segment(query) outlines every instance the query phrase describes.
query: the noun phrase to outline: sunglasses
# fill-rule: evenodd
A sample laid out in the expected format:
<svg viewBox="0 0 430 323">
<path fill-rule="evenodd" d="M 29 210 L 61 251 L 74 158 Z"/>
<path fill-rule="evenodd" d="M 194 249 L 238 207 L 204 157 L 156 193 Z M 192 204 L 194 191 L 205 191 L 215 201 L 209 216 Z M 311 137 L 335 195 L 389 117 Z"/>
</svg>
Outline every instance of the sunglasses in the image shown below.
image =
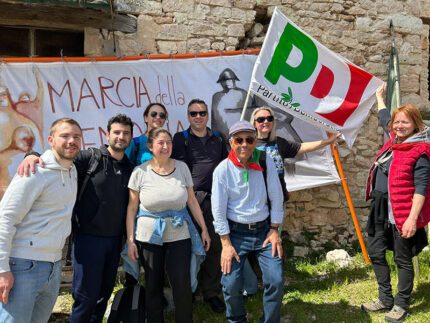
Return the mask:
<svg viewBox="0 0 430 323">
<path fill-rule="evenodd" d="M 189 115 L 194 118 L 195 117 L 198 115 L 200 115 L 200 117 L 206 117 L 207 113 L 207 111 L 189 111 Z"/>
<path fill-rule="evenodd" d="M 249 136 L 245 138 L 239 137 L 237 137 L 233 138 L 235 144 L 240 145 L 241 145 L 245 140 L 247 144 L 251 145 L 255 142 L 256 138 L 254 137 L 249 137 Z"/>
<path fill-rule="evenodd" d="M 272 122 L 274 121 L 274 117 L 272 116 L 269 116 L 265 117 L 259 117 L 254 120 L 259 123 L 263 123 L 266 119 L 268 122 Z"/>
<path fill-rule="evenodd" d="M 161 119 L 166 119 L 167 116 L 166 113 L 162 112 L 159 113 L 155 111 L 152 111 L 150 114 L 151 117 L 153 118 L 157 117 L 158 114 Z"/>
</svg>

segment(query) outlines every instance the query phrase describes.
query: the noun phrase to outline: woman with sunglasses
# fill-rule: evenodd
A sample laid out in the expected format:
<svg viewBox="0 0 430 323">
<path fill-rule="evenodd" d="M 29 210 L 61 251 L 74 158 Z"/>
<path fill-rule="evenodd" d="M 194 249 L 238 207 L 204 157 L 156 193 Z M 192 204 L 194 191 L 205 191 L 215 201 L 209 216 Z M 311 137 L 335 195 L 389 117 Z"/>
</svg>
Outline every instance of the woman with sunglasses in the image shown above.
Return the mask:
<svg viewBox="0 0 430 323">
<path fill-rule="evenodd" d="M 146 291 L 145 296 L 145 306 L 147 322 L 163 323 L 163 299 L 164 271 L 166 271 L 172 290 L 175 309 L 175 322 L 180 323 L 192 322 L 192 281 L 195 281 L 196 267 L 200 262 L 201 258 L 210 247 L 210 238 L 197 200 L 194 194 L 192 177 L 187 165 L 183 162 L 170 158 L 172 151 L 172 136 L 166 129 L 154 128 L 148 134 L 148 148 L 154 157 L 135 168 L 130 178 L 128 186 L 130 190 L 126 224 L 127 230 L 128 257 L 136 263 L 139 258 L 145 270 Z M 188 213 L 187 205 L 194 219 L 202 230 L 200 237 Z M 195 255 L 195 262 L 191 261 Z"/>
<path fill-rule="evenodd" d="M 168 116 L 167 110 L 163 104 L 159 103 L 150 103 L 146 108 L 143 113 L 144 121 L 146 125 L 146 132 L 140 136 L 134 138 L 127 149 L 125 153 L 131 162 L 138 166 L 144 162 L 152 158 L 152 154 L 147 147 L 147 136 L 150 131 L 155 128 L 163 127 L 166 120 Z"/>
<path fill-rule="evenodd" d="M 288 194 L 284 177 L 284 159 L 289 158 L 293 158 L 299 155 L 317 150 L 333 143 L 342 134 L 331 135 L 329 138 L 317 141 L 300 143 L 289 141 L 276 135 L 276 121 L 273 110 L 267 106 L 263 106 L 254 110 L 250 119 L 250 123 L 253 124 L 257 131 L 257 149 L 264 150 L 273 158 L 277 169 L 283 192 L 284 200 L 284 204 L 288 199 Z M 244 265 L 244 295 L 254 295 L 257 291 L 257 278 L 249 262 L 247 260 Z M 279 229 L 282 230 L 282 222 Z M 253 259 L 250 261 L 254 263 Z"/>
<path fill-rule="evenodd" d="M 257 136 L 258 140 L 257 145 L 257 149 L 264 150 L 271 155 L 275 162 L 282 187 L 284 191 L 284 201 L 288 200 L 287 192 L 284 177 L 284 159 L 289 158 L 293 158 L 299 155 L 320 149 L 335 142 L 340 136 L 340 134 L 332 135 L 329 138 L 317 141 L 298 143 L 287 140 L 276 135 L 276 121 L 273 110 L 269 106 L 264 106 L 254 110 L 251 116 L 250 122 L 257 130 Z"/>
</svg>

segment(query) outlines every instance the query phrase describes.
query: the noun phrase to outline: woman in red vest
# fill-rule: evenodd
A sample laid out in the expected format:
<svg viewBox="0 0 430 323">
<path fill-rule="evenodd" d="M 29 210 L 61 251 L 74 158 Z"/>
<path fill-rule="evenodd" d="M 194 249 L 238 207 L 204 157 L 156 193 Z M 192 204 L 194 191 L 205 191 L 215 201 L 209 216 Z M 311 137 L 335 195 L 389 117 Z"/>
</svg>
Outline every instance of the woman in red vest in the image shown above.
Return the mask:
<svg viewBox="0 0 430 323">
<path fill-rule="evenodd" d="M 402 322 L 408 314 L 410 296 L 413 288 L 414 272 L 412 258 L 420 253 L 427 244 L 427 238 L 424 226 L 429 222 L 430 216 L 429 182 L 430 168 L 430 145 L 429 134 L 430 130 L 424 123 L 418 110 L 411 105 L 399 106 L 391 116 L 385 105 L 383 98 L 386 90 L 385 82 L 376 92 L 381 125 L 390 138 L 384 145 L 378 154 L 370 171 L 367 186 L 366 199 L 372 199 L 370 212 L 367 225 L 368 239 L 368 250 L 379 287 L 379 298 L 372 303 L 364 304 L 360 307 L 366 312 L 389 311 L 385 317 L 386 322 Z M 394 260 L 398 269 L 398 293 L 393 297 L 390 279 L 390 271 L 386 258 L 386 250 L 394 250 Z"/>
</svg>

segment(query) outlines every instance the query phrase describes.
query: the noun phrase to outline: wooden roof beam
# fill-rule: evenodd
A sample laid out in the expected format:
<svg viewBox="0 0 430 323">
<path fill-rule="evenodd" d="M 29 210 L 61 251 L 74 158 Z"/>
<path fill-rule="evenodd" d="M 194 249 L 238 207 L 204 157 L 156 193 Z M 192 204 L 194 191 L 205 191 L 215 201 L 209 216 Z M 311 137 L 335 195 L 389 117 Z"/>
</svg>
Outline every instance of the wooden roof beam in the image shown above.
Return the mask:
<svg viewBox="0 0 430 323">
<path fill-rule="evenodd" d="M 124 32 L 125 33 L 134 33 L 137 29 L 137 18 L 131 15 L 114 13 L 112 17 L 109 12 L 94 9 L 46 5 L 44 4 L 13 4 L 0 2 L 0 24 L 14 26 L 39 27 L 64 29 L 75 30 L 83 30 L 87 27 L 99 29 L 105 29 Z"/>
</svg>

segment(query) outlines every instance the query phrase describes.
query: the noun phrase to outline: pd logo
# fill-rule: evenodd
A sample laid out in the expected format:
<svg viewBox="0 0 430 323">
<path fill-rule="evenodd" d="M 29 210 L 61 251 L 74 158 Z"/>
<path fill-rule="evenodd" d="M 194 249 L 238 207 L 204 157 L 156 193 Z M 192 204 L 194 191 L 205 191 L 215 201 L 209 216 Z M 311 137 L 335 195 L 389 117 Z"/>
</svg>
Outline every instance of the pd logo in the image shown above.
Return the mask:
<svg viewBox="0 0 430 323">
<path fill-rule="evenodd" d="M 300 83 L 308 80 L 317 68 L 321 65 L 319 73 L 309 94 L 318 99 L 322 99 L 326 97 L 331 93 L 335 79 L 337 70 L 334 71 L 322 63 L 319 64 L 318 49 L 314 42 L 309 37 L 289 23 L 287 23 L 272 57 L 271 61 L 264 75 L 267 80 L 274 85 L 277 84 L 281 76 L 290 81 L 296 83 Z M 350 75 L 350 80 L 346 94 L 343 99 L 343 102 L 328 113 L 316 112 L 316 113 L 328 120 L 342 127 L 358 106 L 366 88 L 373 76 L 365 71 L 345 62 L 348 68 Z M 302 59 L 300 63 L 294 66 L 287 63 L 288 58 L 294 47 L 302 52 Z"/>
</svg>

